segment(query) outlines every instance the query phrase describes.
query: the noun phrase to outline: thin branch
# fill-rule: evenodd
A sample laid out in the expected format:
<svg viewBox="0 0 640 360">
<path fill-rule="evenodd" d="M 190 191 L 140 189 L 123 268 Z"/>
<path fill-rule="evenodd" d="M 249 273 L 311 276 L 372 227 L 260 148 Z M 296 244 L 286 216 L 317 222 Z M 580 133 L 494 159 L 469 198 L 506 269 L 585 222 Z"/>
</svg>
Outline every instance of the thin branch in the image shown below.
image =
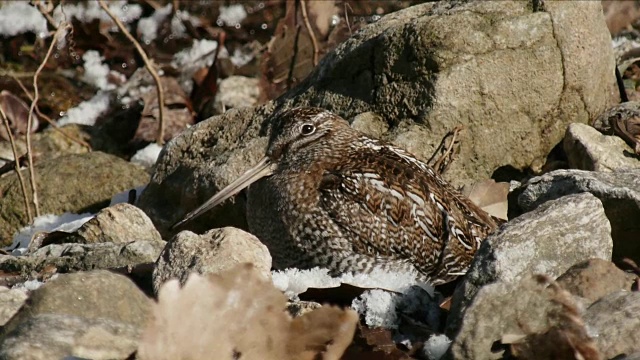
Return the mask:
<svg viewBox="0 0 640 360">
<path fill-rule="evenodd" d="M 444 152 L 437 160 L 433 166 L 434 170 L 439 174 L 443 174 L 451 163 L 451 159 L 453 156 L 453 148 L 457 140 L 458 134 L 462 131 L 463 127 L 461 125 L 457 125 L 452 131 L 448 133 L 445 137 L 451 136 L 452 137 L 449 143 Z"/>
<path fill-rule="evenodd" d="M 347 8 L 349 8 L 353 13 L 353 10 L 348 2 L 347 3 L 345 0 L 344 5 L 345 18 L 348 29 L 350 33 L 350 36 L 353 35 L 352 29 L 350 24 L 349 19 Z"/>
<path fill-rule="evenodd" d="M 36 216 L 40 216 L 40 212 L 37 191 L 37 187 L 35 174 L 35 170 L 33 164 L 33 158 L 31 142 L 31 132 L 33 121 L 34 111 L 39 99 L 38 78 L 45 66 L 53 50 L 57 43 L 59 36 L 67 30 L 70 26 L 67 22 L 63 22 L 55 32 L 48 50 L 42 62 L 36 71 L 33 78 L 34 96 L 30 107 L 26 135 L 27 154 L 29 166 L 28 166 L 30 177 L 30 181 L 32 193 L 32 200 L 34 207 Z"/>
<path fill-rule="evenodd" d="M 56 122 L 49 117 L 45 114 L 41 112 L 37 104 L 36 103 L 35 111 L 38 116 L 46 121 L 51 125 L 53 129 L 69 139 L 70 140 L 77 143 L 82 146 L 86 147 L 90 151 L 92 151 L 91 145 L 80 139 L 68 134 L 59 127 Z M 24 85 L 21 80 L 11 74 L 10 75 L 19 86 L 27 97 L 33 102 L 33 97 L 26 87 Z"/>
<path fill-rule="evenodd" d="M 300 0 L 303 20 L 308 31 L 311 39 L 314 51 L 313 58 L 313 67 L 317 66 L 318 62 L 319 50 L 317 41 L 315 35 L 308 18 L 305 0 Z"/>
<path fill-rule="evenodd" d="M 102 8 L 110 17 L 118 27 L 123 34 L 129 39 L 136 48 L 144 63 L 146 68 L 154 79 L 156 85 L 159 110 L 159 123 L 156 141 L 157 144 L 162 146 L 164 142 L 164 92 L 162 88 L 160 77 L 154 68 L 151 61 L 139 43 L 131 34 L 124 25 L 108 8 L 104 1 L 105 0 L 98 0 L 99 4 Z"/>
<path fill-rule="evenodd" d="M 44 3 L 39 0 L 35 0 L 35 4 L 41 14 L 42 14 L 53 29 L 57 29 L 58 27 L 54 20 L 50 14 L 53 9 L 53 4 L 49 3 Z"/>
<path fill-rule="evenodd" d="M 14 138 L 11 129 L 9 125 L 8 119 L 1 106 L 0 107 L 0 116 L 7 132 L 14 158 L 15 169 L 21 188 L 23 195 L 28 222 L 30 224 L 33 220 L 33 216 L 29 202 L 28 193 L 24 179 L 20 171 L 20 157 L 18 154 Z"/>
</svg>

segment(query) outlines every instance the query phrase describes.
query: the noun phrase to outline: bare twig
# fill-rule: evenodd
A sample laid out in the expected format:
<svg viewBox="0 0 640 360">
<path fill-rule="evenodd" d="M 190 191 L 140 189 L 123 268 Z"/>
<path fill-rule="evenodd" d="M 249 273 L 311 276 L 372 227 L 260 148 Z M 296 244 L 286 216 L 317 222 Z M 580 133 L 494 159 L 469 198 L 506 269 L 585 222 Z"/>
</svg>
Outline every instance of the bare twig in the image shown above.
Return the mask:
<svg viewBox="0 0 640 360">
<path fill-rule="evenodd" d="M 124 25 L 109 9 L 103 0 L 98 0 L 99 4 L 102 8 L 111 18 L 121 31 L 132 43 L 136 48 L 144 63 L 146 68 L 153 78 L 156 85 L 159 110 L 159 122 L 156 142 L 159 146 L 164 144 L 164 92 L 161 84 L 161 80 L 151 61 L 139 43 L 131 34 Z"/>
<path fill-rule="evenodd" d="M 57 124 L 57 123 L 45 114 L 41 112 L 37 104 L 36 103 L 35 111 L 38 116 L 48 122 L 52 127 L 56 131 L 57 131 L 70 140 L 77 143 L 82 146 L 86 147 L 90 151 L 92 151 L 91 145 L 82 140 L 75 137 L 62 130 Z M 33 97 L 21 80 L 11 74 L 10 75 L 16 82 L 22 90 L 27 97 L 33 102 Z"/>
<path fill-rule="evenodd" d="M 39 0 L 35 0 L 34 4 L 35 4 L 41 14 L 42 14 L 53 29 L 57 29 L 58 27 L 54 20 L 50 14 L 52 10 L 53 12 L 53 5 L 51 2 L 47 3 L 43 3 L 43 1 Z"/>
<path fill-rule="evenodd" d="M 455 145 L 458 135 L 463 128 L 461 125 L 457 125 L 452 131 L 448 133 L 445 137 L 451 136 L 452 137 L 446 149 L 442 155 L 438 158 L 433 167 L 436 172 L 440 174 L 444 173 L 450 164 L 451 163 L 450 159 L 453 155 L 453 146 Z"/>
<path fill-rule="evenodd" d="M 353 10 L 348 2 L 345 1 L 344 4 L 344 8 L 345 18 L 348 29 L 350 33 L 350 35 L 353 35 L 352 29 L 350 24 L 349 19 L 347 8 L 351 10 L 353 13 Z"/>
<path fill-rule="evenodd" d="M 7 132 L 14 158 L 15 169 L 16 171 L 23 195 L 27 217 L 29 223 L 33 222 L 33 217 L 30 206 L 28 197 L 28 193 L 24 179 L 20 171 L 20 157 L 18 154 L 15 142 L 13 136 L 12 131 L 9 124 L 8 119 L 1 106 L 0 107 L 0 116 Z"/>
<path fill-rule="evenodd" d="M 37 191 L 37 186 L 35 174 L 35 170 L 33 164 L 33 158 L 31 142 L 31 132 L 33 121 L 34 111 L 39 99 L 38 78 L 40 74 L 46 65 L 51 54 L 58 41 L 58 37 L 67 30 L 70 26 L 67 22 L 62 22 L 54 34 L 51 43 L 45 57 L 35 73 L 33 79 L 34 95 L 29 112 L 26 136 L 27 154 L 29 165 L 28 167 L 30 176 L 30 181 L 32 193 L 32 201 L 34 206 L 36 218 L 40 213 Z"/>
<path fill-rule="evenodd" d="M 308 18 L 305 0 L 300 0 L 301 6 L 302 16 L 306 27 L 312 42 L 313 47 L 314 51 L 313 58 L 313 67 L 317 66 L 318 62 L 319 50 L 317 41 L 315 35 Z"/>
</svg>

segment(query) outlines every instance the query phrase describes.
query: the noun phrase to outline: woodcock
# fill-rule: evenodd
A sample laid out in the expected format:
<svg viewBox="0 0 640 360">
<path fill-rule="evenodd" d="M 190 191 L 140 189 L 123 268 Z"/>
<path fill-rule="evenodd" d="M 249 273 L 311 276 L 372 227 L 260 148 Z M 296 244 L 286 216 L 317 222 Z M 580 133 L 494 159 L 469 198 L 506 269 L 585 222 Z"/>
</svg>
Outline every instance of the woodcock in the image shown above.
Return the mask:
<svg viewBox="0 0 640 360">
<path fill-rule="evenodd" d="M 482 240 L 498 226 L 493 219 L 441 178 L 427 165 L 405 151 L 382 141 L 373 139 L 350 127 L 347 121 L 332 113 L 319 108 L 296 108 L 282 113 L 276 119 L 265 157 L 260 162 L 183 219 L 174 228 L 199 215 L 248 187 L 247 211 L 249 228 L 270 250 L 276 268 L 296 267 L 300 268 L 325 267 L 334 275 L 347 272 L 369 272 L 376 268 L 401 271 L 417 271 L 421 277 L 435 285 L 448 282 L 465 273 Z"/>
</svg>

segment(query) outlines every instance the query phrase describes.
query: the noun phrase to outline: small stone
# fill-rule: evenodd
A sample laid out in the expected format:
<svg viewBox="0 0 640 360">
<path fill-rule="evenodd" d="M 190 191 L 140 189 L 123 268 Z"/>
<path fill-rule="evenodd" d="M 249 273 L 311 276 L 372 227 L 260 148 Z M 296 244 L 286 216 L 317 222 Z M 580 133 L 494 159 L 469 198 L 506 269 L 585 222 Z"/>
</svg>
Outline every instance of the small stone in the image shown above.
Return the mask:
<svg viewBox="0 0 640 360">
<path fill-rule="evenodd" d="M 448 334 L 455 333 L 462 324 L 467 321 L 466 308 L 475 302 L 478 292 L 490 284 L 498 282 L 508 284 L 515 283 L 534 274 L 546 274 L 554 278 L 562 274 L 573 264 L 593 258 L 610 260 L 612 249 L 611 229 L 601 202 L 594 196 L 588 193 L 567 196 L 544 204 L 532 211 L 512 220 L 504 225 L 482 243 L 465 277 L 454 293 L 447 328 Z"/>
<path fill-rule="evenodd" d="M 575 123 L 568 126 L 563 143 L 564 150 L 568 158 L 569 166 L 572 168 L 595 171 L 613 171 L 617 169 L 634 168 L 640 168 L 640 161 L 635 157 L 633 149 L 628 146 L 623 139 L 617 136 L 610 136 L 602 134 L 592 127 L 584 124 Z"/>
<path fill-rule="evenodd" d="M 127 359 L 137 348 L 141 333 L 141 329 L 131 325 L 100 318 L 91 319 L 75 316 L 55 314 L 39 314 L 28 319 L 0 340 L 0 358 L 8 360 L 19 360 L 23 359 L 38 360 L 78 358 L 87 359 Z"/>
<path fill-rule="evenodd" d="M 94 217 L 81 226 L 77 231 L 76 242 L 85 243 L 100 243 L 109 242 L 119 244 L 124 244 L 136 241 L 163 241 L 160 235 L 149 218 L 143 211 L 132 205 L 125 203 L 120 203 L 102 210 Z"/>
<path fill-rule="evenodd" d="M 181 232 L 168 243 L 157 261 L 153 274 L 153 283 L 156 293 L 164 282 L 173 278 L 179 278 L 181 285 L 185 282 L 192 271 L 201 274 L 216 274 L 233 268 L 240 263 L 252 263 L 257 271 L 266 278 L 270 280 L 271 257 L 266 246 L 251 234 L 235 228 L 228 227 L 219 229 L 213 229 L 201 235 L 186 231 Z"/>
<path fill-rule="evenodd" d="M 597 172 L 577 170 L 557 170 L 531 179 L 513 194 L 517 197 L 517 203 L 521 211 L 529 211 L 546 202 L 569 194 L 590 193 L 600 199 L 611 225 L 611 236 L 613 240 L 613 260 L 628 258 L 640 264 L 640 228 L 636 225 L 640 216 L 640 169 L 628 169 L 612 172 Z"/>
<path fill-rule="evenodd" d="M 59 275 L 31 293 L 28 302 L 29 306 L 22 307 L 18 313 L 1 329 L 0 334 L 5 335 L 36 316 L 44 314 L 55 314 L 63 316 L 78 317 L 90 320 L 102 319 L 130 325 L 141 329 L 146 325 L 151 309 L 151 302 L 137 286 L 127 277 L 109 271 L 100 270 L 96 271 L 72 273 Z"/>
<path fill-rule="evenodd" d="M 587 299 L 591 303 L 611 293 L 621 290 L 630 290 L 635 277 L 631 274 L 626 273 L 615 266 L 612 262 L 596 258 L 585 261 L 574 265 L 556 280 L 560 286 L 574 295 Z"/>
<path fill-rule="evenodd" d="M 638 351 L 638 347 L 640 343 L 640 316 L 640 292 L 619 291 L 608 295 L 591 305 L 587 310 L 584 316 L 584 320 L 589 329 L 595 334 L 594 339 L 599 349 L 607 359 L 613 358 L 623 354 L 630 354 Z"/>
</svg>

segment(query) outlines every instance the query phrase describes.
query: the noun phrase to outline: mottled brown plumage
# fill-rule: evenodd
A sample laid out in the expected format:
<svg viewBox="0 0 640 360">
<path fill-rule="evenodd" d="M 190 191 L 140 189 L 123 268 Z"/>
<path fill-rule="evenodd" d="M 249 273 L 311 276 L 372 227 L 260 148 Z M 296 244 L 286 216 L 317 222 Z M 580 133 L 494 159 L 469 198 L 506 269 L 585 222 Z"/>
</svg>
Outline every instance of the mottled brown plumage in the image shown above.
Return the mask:
<svg viewBox="0 0 640 360">
<path fill-rule="evenodd" d="M 497 225 L 489 216 L 438 176 L 431 168 L 405 151 L 382 141 L 372 139 L 350 127 L 345 120 L 325 110 L 314 108 L 295 108 L 279 115 L 264 159 L 255 167 L 185 218 L 184 222 L 214 206 L 251 184 L 248 193 L 248 221 L 250 230 L 268 246 L 273 257 L 275 268 L 324 266 L 334 274 L 349 272 L 369 272 L 375 268 L 416 271 L 434 284 L 446 283 L 464 274 L 481 242 Z"/>
</svg>

